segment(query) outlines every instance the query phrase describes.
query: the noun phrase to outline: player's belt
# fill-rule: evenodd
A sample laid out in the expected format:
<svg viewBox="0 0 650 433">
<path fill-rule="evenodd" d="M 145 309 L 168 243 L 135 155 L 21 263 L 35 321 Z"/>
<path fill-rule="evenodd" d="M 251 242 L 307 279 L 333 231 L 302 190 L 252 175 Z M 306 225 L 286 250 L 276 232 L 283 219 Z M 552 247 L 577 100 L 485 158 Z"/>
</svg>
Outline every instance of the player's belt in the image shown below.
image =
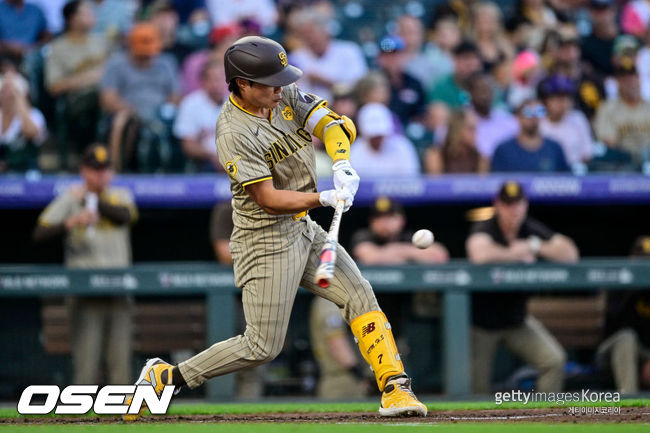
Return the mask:
<svg viewBox="0 0 650 433">
<path fill-rule="evenodd" d="M 304 211 L 297 214 L 296 214 L 292 217 L 294 221 L 298 221 L 300 219 L 304 217 L 308 214 L 308 211 Z"/>
</svg>

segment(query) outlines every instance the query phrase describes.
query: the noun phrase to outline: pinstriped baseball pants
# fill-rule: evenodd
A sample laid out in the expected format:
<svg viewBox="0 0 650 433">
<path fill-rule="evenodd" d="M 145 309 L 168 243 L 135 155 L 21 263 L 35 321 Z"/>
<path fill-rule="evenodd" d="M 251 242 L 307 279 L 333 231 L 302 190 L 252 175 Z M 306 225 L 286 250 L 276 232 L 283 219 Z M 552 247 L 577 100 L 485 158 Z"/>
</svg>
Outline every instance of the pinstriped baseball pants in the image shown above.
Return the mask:
<svg viewBox="0 0 650 433">
<path fill-rule="evenodd" d="M 358 268 L 348 253 L 339 245 L 337 251 L 337 261 L 333 280 L 328 288 L 323 289 L 314 283 L 314 275 L 318 264 L 320 251 L 326 240 L 326 231 L 306 217 L 295 223 L 304 225 L 304 230 L 296 236 L 283 237 L 281 233 L 273 247 L 266 249 L 264 245 L 248 243 L 244 240 L 230 241 L 234 262 L 235 284 L 242 289 L 242 301 L 247 324 L 245 333 L 217 343 L 178 365 L 180 372 L 190 388 L 195 388 L 211 378 L 269 362 L 279 354 L 283 346 L 293 304 L 299 286 L 334 303 L 342 309 L 344 319 L 349 323 L 355 318 L 367 312 L 380 310 L 369 282 L 362 277 Z"/>
</svg>

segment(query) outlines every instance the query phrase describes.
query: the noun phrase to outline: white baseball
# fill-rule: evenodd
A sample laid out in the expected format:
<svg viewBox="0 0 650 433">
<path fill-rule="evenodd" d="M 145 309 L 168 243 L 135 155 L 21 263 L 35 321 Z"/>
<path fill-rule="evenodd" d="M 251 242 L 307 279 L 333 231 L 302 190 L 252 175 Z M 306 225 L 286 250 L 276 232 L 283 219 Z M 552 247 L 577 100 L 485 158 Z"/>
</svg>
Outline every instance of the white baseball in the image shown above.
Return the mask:
<svg viewBox="0 0 650 433">
<path fill-rule="evenodd" d="M 423 249 L 427 248 L 433 244 L 434 240 L 434 235 L 430 230 L 426 229 L 421 229 L 416 231 L 412 237 L 412 243 L 417 247 Z"/>
</svg>

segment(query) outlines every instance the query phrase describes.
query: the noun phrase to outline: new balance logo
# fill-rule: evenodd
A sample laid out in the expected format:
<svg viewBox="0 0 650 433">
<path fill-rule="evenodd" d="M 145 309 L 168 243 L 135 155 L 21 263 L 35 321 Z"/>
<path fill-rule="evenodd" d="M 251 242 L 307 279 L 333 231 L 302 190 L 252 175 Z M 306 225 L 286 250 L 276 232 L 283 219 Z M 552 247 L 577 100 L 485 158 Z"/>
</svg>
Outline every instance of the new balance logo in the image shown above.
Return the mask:
<svg viewBox="0 0 650 433">
<path fill-rule="evenodd" d="M 362 337 L 364 337 L 369 334 L 375 330 L 375 322 L 370 322 L 370 323 L 362 327 Z"/>
</svg>

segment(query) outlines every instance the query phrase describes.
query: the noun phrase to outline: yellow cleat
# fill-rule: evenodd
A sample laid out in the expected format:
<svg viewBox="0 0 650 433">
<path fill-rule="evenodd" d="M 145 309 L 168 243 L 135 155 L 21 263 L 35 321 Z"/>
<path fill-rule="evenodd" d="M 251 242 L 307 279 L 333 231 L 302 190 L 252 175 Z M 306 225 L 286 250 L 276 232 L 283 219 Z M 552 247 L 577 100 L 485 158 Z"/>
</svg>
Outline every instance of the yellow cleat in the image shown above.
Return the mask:
<svg viewBox="0 0 650 433">
<path fill-rule="evenodd" d="M 384 389 L 381 400 L 381 405 L 379 409 L 379 414 L 386 417 L 409 416 L 426 416 L 427 412 L 427 407 L 417 399 L 411 389 L 411 379 L 405 376 L 399 376 L 388 380 Z"/>
<path fill-rule="evenodd" d="M 159 398 L 162 393 L 165 385 L 172 385 L 172 372 L 173 366 L 159 358 L 152 358 L 147 361 L 142 369 L 139 377 L 135 384 L 138 385 L 152 385 Z M 143 402 L 138 414 L 127 414 L 123 415 L 124 421 L 132 422 L 138 419 L 144 412 L 146 408 L 146 403 Z M 126 401 L 126 404 L 130 406 L 132 400 L 132 396 L 129 396 Z M 166 380 L 163 380 L 162 374 L 167 371 Z M 176 394 L 178 390 L 175 390 L 174 394 Z"/>
</svg>

